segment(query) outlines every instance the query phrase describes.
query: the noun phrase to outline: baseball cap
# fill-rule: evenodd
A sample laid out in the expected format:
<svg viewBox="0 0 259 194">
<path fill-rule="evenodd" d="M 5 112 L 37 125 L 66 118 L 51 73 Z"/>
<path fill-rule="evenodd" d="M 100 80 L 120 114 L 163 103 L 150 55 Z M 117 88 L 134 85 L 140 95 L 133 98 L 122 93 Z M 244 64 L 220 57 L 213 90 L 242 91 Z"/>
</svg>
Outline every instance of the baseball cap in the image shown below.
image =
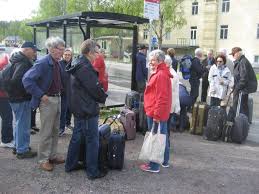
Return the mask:
<svg viewBox="0 0 259 194">
<path fill-rule="evenodd" d="M 234 47 L 233 46 L 232 51 L 229 55 L 235 56 L 233 55 L 236 53 L 241 51 L 243 50 L 239 47 Z"/>
<path fill-rule="evenodd" d="M 139 45 L 139 50 L 146 49 L 148 48 L 143 44 L 141 45 Z"/>
<path fill-rule="evenodd" d="M 31 49 L 38 51 L 42 51 L 38 48 L 37 47 L 34 43 L 27 41 L 25 42 L 21 45 L 21 48 L 33 48 Z"/>
</svg>

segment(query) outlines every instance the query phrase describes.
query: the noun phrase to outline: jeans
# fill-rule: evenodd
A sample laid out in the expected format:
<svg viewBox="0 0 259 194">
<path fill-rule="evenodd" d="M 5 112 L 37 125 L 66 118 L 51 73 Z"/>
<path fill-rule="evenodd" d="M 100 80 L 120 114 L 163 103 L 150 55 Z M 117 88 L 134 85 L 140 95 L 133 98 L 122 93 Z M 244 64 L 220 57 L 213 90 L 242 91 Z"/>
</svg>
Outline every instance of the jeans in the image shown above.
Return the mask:
<svg viewBox="0 0 259 194">
<path fill-rule="evenodd" d="M 59 130 L 60 132 L 64 132 L 65 131 L 66 121 L 66 114 L 68 105 L 67 98 L 65 95 L 62 95 L 61 98 L 61 109 L 60 122 L 60 126 Z"/>
<path fill-rule="evenodd" d="M 167 121 L 160 121 L 160 126 L 161 126 L 160 130 L 161 134 L 166 134 L 166 143 L 165 147 L 164 160 L 163 164 L 168 164 L 169 160 L 170 148 L 170 141 L 168 136 L 167 125 Z M 160 164 L 153 162 L 149 162 L 149 165 L 152 170 L 158 170 L 160 168 Z M 151 130 L 153 122 L 153 118 L 148 116 L 147 117 L 147 122 L 149 131 Z"/>
<path fill-rule="evenodd" d="M 69 171 L 77 166 L 79 158 L 80 158 L 80 145 L 82 141 L 81 137 L 82 139 L 83 137 L 86 143 L 85 149 L 86 161 L 86 163 L 85 161 L 87 167 L 86 172 L 88 176 L 93 177 L 97 176 L 99 174 L 98 165 L 98 158 L 99 142 L 98 121 L 99 117 L 97 115 L 96 117 L 92 117 L 88 119 L 84 119 L 75 117 L 75 125 L 73 131 L 72 137 L 69 144 L 66 162 L 65 167 L 66 171 Z"/>
<path fill-rule="evenodd" d="M 12 141 L 13 139 L 13 128 L 12 124 L 13 118 L 12 111 L 11 107 L 7 98 L 0 98 L 0 116 L 2 120 L 1 127 L 2 127 L 1 132 L 1 139 L 2 143 L 8 143 Z"/>
<path fill-rule="evenodd" d="M 29 151 L 30 138 L 30 134 L 31 116 L 31 108 L 29 103 L 31 102 L 27 101 L 24 101 L 26 102 L 12 103 L 11 102 L 11 106 L 15 116 L 15 134 L 14 138 L 15 140 L 16 152 L 20 154 L 20 153 L 24 153 L 28 151 Z"/>
<path fill-rule="evenodd" d="M 199 79 L 190 79 L 189 82 L 191 86 L 190 96 L 193 98 L 193 102 L 192 105 L 195 103 L 199 95 L 199 91 L 200 81 Z"/>
</svg>

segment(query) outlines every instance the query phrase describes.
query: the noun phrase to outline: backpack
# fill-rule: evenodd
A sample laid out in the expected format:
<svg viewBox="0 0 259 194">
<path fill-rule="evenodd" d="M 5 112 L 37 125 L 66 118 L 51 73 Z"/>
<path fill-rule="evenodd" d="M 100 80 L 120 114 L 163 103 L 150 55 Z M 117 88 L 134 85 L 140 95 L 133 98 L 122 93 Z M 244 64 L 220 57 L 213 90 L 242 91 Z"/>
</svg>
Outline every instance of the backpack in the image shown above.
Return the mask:
<svg viewBox="0 0 259 194">
<path fill-rule="evenodd" d="M 11 89 L 10 82 L 10 81 L 12 77 L 14 72 L 13 65 L 10 63 L 6 65 L 4 69 L 0 71 L 0 89 L 6 91 L 8 94 Z"/>
<path fill-rule="evenodd" d="M 190 71 L 191 73 L 190 69 L 192 64 L 192 56 L 188 55 L 184 55 L 186 56 L 183 56 L 179 63 L 180 63 L 180 70 L 182 73 L 182 75 L 183 79 L 187 80 L 190 79 Z"/>
</svg>

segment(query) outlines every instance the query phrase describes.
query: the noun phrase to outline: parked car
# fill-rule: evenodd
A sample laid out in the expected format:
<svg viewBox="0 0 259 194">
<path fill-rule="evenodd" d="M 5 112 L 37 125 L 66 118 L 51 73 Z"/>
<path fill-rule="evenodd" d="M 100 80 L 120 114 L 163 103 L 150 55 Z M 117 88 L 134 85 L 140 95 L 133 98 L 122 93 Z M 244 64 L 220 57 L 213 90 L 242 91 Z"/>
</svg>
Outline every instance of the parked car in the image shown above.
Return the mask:
<svg viewBox="0 0 259 194">
<path fill-rule="evenodd" d="M 6 51 L 6 46 L 2 44 L 0 44 L 0 51 Z"/>
</svg>

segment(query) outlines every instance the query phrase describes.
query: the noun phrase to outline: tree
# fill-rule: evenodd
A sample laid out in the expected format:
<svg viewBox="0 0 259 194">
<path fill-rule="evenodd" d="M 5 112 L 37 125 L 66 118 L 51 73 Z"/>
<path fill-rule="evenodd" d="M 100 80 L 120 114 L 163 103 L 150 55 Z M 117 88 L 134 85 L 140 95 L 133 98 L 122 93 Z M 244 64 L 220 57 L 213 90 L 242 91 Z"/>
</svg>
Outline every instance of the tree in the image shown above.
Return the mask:
<svg viewBox="0 0 259 194">
<path fill-rule="evenodd" d="M 158 39 L 158 47 L 160 48 L 162 44 L 163 38 L 168 31 L 169 33 L 173 29 L 181 28 L 182 26 L 186 24 L 186 21 L 184 17 L 184 11 L 181 5 L 184 0 L 161 0 L 160 3 L 160 10 L 159 14 L 160 14 L 159 20 L 153 22 L 153 29 Z"/>
</svg>

